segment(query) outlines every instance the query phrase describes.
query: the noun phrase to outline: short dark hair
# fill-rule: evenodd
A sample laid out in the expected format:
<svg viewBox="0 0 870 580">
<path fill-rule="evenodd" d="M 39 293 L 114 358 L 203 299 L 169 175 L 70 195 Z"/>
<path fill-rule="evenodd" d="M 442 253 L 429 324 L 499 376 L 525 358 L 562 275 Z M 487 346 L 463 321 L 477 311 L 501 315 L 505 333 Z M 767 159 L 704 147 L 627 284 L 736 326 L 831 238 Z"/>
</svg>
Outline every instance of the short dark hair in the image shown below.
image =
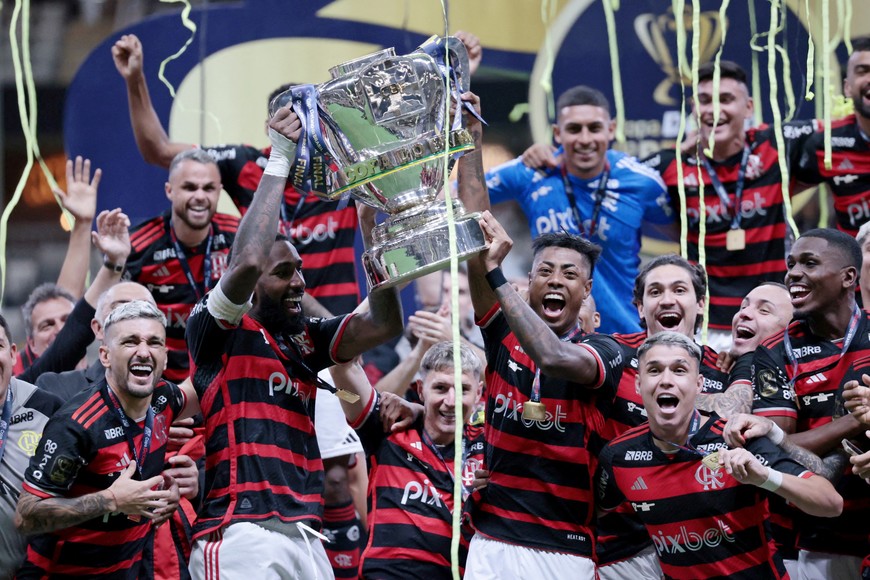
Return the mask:
<svg viewBox="0 0 870 580">
<path fill-rule="evenodd" d="M 830 245 L 835 246 L 845 262 L 845 267 L 854 267 L 856 270 L 856 283 L 860 274 L 863 258 L 860 245 L 853 237 L 841 231 L 830 228 L 816 228 L 803 233 L 799 239 L 807 237 L 818 238 L 826 240 Z"/>
<path fill-rule="evenodd" d="M 685 350 L 697 361 L 700 371 L 700 366 L 703 354 L 701 347 L 693 340 L 680 333 L 672 331 L 663 331 L 647 338 L 643 344 L 638 349 L 636 354 L 638 361 L 653 347 L 657 345 L 675 346 Z"/>
<path fill-rule="evenodd" d="M 168 170 L 168 174 L 171 175 L 182 162 L 189 160 L 197 162 L 204 165 L 213 165 L 217 168 L 217 164 L 215 160 L 206 150 L 198 148 L 192 148 L 190 149 L 186 149 L 175 155 L 170 164 Z"/>
<path fill-rule="evenodd" d="M 68 300 L 74 306 L 76 302 L 75 297 L 68 291 L 54 283 L 46 282 L 36 287 L 31 293 L 22 308 L 22 313 L 24 320 L 25 332 L 27 339 L 33 335 L 32 320 L 32 314 L 35 307 L 39 304 L 46 301 L 60 298 Z"/>
<path fill-rule="evenodd" d="M 646 279 L 651 271 L 662 266 L 673 265 L 682 268 L 688 272 L 695 294 L 696 301 L 706 298 L 707 286 L 707 276 L 704 267 L 699 264 L 693 264 L 678 254 L 665 254 L 656 257 L 649 261 L 640 271 L 635 280 L 632 303 L 638 307 L 642 305 L 645 291 Z M 698 332 L 703 322 L 703 312 L 698 315 L 694 325 L 694 330 Z M 646 328 L 645 319 L 640 320 L 641 327 Z"/>
<path fill-rule="evenodd" d="M 4 316 L 0 313 L 0 328 L 5 332 L 7 339 L 11 345 L 13 341 L 12 340 L 11 331 L 8 323 Z"/>
<path fill-rule="evenodd" d="M 533 257 L 537 257 L 544 249 L 551 247 L 557 247 L 569 249 L 578 253 L 585 258 L 589 267 L 589 277 L 591 278 L 594 271 L 594 267 L 602 251 L 601 247 L 578 235 L 572 234 L 563 231 L 543 234 L 533 240 L 532 245 Z"/>
<path fill-rule="evenodd" d="M 748 83 L 746 71 L 739 65 L 732 61 L 724 60 L 719 62 L 720 78 L 731 78 L 741 83 L 748 88 Z M 709 62 L 700 66 L 698 70 L 698 82 L 713 81 L 716 66 L 714 62 Z"/>
<path fill-rule="evenodd" d="M 864 35 L 866 36 L 861 36 L 851 39 L 851 43 L 853 52 L 863 52 L 870 51 L 870 35 Z"/>
<path fill-rule="evenodd" d="M 602 108 L 610 115 L 610 103 L 601 91 L 584 85 L 579 85 L 568 89 L 561 94 L 557 100 L 556 107 L 557 120 L 562 109 L 566 107 L 575 106 L 589 105 Z"/>
</svg>

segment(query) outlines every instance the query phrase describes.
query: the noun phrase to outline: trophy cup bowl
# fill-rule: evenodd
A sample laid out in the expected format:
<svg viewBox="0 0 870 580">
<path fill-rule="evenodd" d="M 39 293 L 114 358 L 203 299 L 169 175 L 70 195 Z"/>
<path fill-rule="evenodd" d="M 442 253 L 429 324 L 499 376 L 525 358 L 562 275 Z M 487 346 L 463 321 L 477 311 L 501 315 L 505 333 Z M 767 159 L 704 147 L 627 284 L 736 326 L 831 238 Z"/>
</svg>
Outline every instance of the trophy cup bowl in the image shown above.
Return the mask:
<svg viewBox="0 0 870 580">
<path fill-rule="evenodd" d="M 472 136 L 457 123 L 448 130 L 447 94 L 445 78 L 451 78 L 457 95 L 468 90 L 468 58 L 464 45 L 455 37 L 431 39 L 410 55 L 398 55 L 390 48 L 335 66 L 330 71 L 332 79 L 316 87 L 316 110 L 306 113 L 319 115 L 318 124 L 311 127 L 322 132 L 322 143 L 331 161 L 312 192 L 325 200 L 334 200 L 350 196 L 385 213 L 388 217 L 373 229 L 372 244 L 363 255 L 363 264 L 370 290 L 390 287 L 446 267 L 450 259 L 448 206 L 444 200 L 436 200 L 457 155 L 474 148 Z M 485 248 L 485 239 L 478 223 L 480 213 L 466 213 L 458 199 L 451 199 L 455 227 L 458 258 L 463 261 Z M 275 98 L 270 108 L 270 113 L 291 101 L 294 88 Z M 449 53 L 449 68 L 431 55 Z"/>
</svg>

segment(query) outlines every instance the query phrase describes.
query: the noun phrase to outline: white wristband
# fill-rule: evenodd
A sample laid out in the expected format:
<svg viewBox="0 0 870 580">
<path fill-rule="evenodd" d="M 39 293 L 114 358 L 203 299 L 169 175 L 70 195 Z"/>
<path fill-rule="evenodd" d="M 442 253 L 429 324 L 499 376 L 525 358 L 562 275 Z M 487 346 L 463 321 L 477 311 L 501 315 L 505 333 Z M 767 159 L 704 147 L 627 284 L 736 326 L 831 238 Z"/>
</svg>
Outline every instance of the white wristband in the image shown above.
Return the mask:
<svg viewBox="0 0 870 580">
<path fill-rule="evenodd" d="M 291 164 L 288 158 L 278 151 L 273 148 L 266 166 L 264 170 L 264 174 L 280 177 L 287 178 L 290 172 Z"/>
<path fill-rule="evenodd" d="M 768 472 L 767 479 L 757 487 L 773 492 L 777 491 L 781 486 L 783 477 L 783 473 L 768 467 Z"/>
<path fill-rule="evenodd" d="M 779 446 L 784 440 L 786 435 L 780 426 L 774 423 L 771 429 L 767 434 L 767 438 L 776 445 Z"/>
</svg>

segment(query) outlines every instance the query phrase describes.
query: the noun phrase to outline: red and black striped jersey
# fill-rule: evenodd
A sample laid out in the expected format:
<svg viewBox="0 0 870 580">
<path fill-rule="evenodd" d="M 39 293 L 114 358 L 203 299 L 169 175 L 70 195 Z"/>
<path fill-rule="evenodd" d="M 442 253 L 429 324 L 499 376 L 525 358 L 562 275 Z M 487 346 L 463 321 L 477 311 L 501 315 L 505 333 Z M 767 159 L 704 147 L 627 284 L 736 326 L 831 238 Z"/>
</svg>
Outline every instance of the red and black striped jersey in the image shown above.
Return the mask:
<svg viewBox="0 0 870 580">
<path fill-rule="evenodd" d="M 744 296 L 762 281 L 782 282 L 785 274 L 785 244 L 787 229 L 784 213 L 781 175 L 773 129 L 763 126 L 746 132 L 746 143 L 750 150 L 746 166 L 744 186 L 739 207 L 740 226 L 745 232 L 745 249 L 732 251 L 726 248 L 726 239 L 734 215 L 735 195 L 743 152 L 721 162 L 710 160 L 710 164 L 728 195 L 730 208 L 722 204 L 703 164 L 694 156 L 683 156 L 682 168 L 686 200 L 685 212 L 680 206 L 676 154 L 674 150 L 662 151 L 644 160 L 645 164 L 659 172 L 666 184 L 677 215 L 688 218 L 688 258 L 695 263 L 699 260 L 698 248 L 700 224 L 700 178 L 704 185 L 706 271 L 709 281 L 709 326 L 714 329 L 730 331 L 732 318 L 738 310 Z M 795 156 L 796 141 L 788 140 L 787 150 Z"/>
<path fill-rule="evenodd" d="M 504 542 L 540 549 L 591 557 L 594 553 L 593 504 L 592 478 L 595 470 L 597 455 L 604 443 L 600 434 L 610 410 L 622 372 L 623 358 L 618 345 L 610 336 L 578 334 L 572 341 L 592 355 L 599 364 L 595 384 L 580 384 L 540 375 L 541 401 L 547 408 L 546 421 L 522 419 L 522 407 L 529 398 L 537 367 L 521 346 L 497 305 L 478 322 L 483 332 L 487 364 L 486 377 L 487 393 L 485 430 L 486 450 L 485 463 L 491 478 L 471 507 L 472 522 L 477 532 Z"/>
<path fill-rule="evenodd" d="M 136 226 L 130 233 L 132 252 L 128 259 L 123 277 L 141 284 L 149 290 L 167 320 L 166 337 L 168 353 L 167 366 L 164 375 L 169 381 L 180 382 L 187 378 L 189 371 L 189 359 L 184 336 L 187 323 L 192 308 L 202 296 L 203 292 L 212 289 L 227 268 L 229 254 L 240 220 L 230 215 L 217 213 L 213 216 L 211 235 L 196 248 L 189 248 L 178 242 L 186 254 L 184 258 L 194 279 L 200 287 L 196 288 L 191 287 L 170 232 L 170 211 L 163 214 Z M 206 254 L 209 258 L 209 280 L 205 282 Z"/>
<path fill-rule="evenodd" d="M 665 577 L 676 579 L 719 578 L 755 580 L 787 578 L 784 567 L 770 539 L 766 523 L 768 511 L 764 491 L 755 486 L 742 484 L 726 473 L 725 468 L 710 469 L 701 462 L 701 452 L 711 452 L 727 447 L 722 436 L 725 421 L 713 415 L 691 438 L 690 442 L 698 451 L 679 449 L 675 454 L 665 454 L 655 444 L 648 424 L 633 428 L 610 443 L 601 454 L 598 477 L 600 507 L 609 510 L 627 501 L 645 526 L 656 550 Z M 747 442 L 746 447 L 766 465 L 784 473 L 804 477 L 814 476 L 764 437 Z"/>
<path fill-rule="evenodd" d="M 647 339 L 647 330 L 636 333 L 612 335 L 620 346 L 625 362 L 622 378 L 619 383 L 612 413 L 607 419 L 603 433 L 604 440 L 611 441 L 631 428 L 646 422 L 647 416 L 641 397 L 636 388 L 636 381 L 638 370 L 637 350 Z M 596 556 L 599 565 L 607 565 L 631 557 L 647 547 L 651 543 L 646 530 L 628 505 L 624 504 L 615 510 L 599 516 L 597 522 L 597 534 Z M 720 370 L 716 365 L 718 356 L 715 350 L 704 344 L 701 372 L 704 378 L 704 392 L 711 393 L 723 392 L 728 386 L 728 374 Z"/>
<path fill-rule="evenodd" d="M 756 350 L 753 360 L 752 378 L 754 392 L 753 413 L 769 417 L 786 417 L 796 420 L 796 432 L 801 432 L 822 426 L 832 421 L 835 414 L 843 414 L 841 391 L 844 384 L 851 380 L 859 380 L 862 374 L 870 374 L 870 313 L 861 310 L 861 317 L 853 339 L 847 351 L 841 356 L 842 340 L 832 341 L 814 336 L 805 321 L 793 321 L 787 329 L 797 366 L 796 373 L 785 352 L 784 331 L 762 342 Z M 867 485 L 862 479 L 854 475 L 849 465 L 835 487 L 845 501 L 842 516 L 834 518 L 814 518 L 801 513 L 796 523 L 798 534 L 798 546 L 807 550 L 864 557 L 870 544 L 870 504 L 866 501 Z M 860 447 L 867 448 L 867 439 Z"/>
<path fill-rule="evenodd" d="M 303 198 L 288 181 L 284 194 L 281 222 L 281 230 L 291 241 L 302 258 L 307 292 L 335 315 L 351 312 L 360 302 L 359 286 L 357 281 L 354 239 L 357 229 L 357 217 L 354 202 L 326 201 L 311 193 Z M 246 145 L 222 145 L 204 149 L 215 159 L 219 168 L 223 186 L 243 216 L 252 201 L 270 154 L 271 147 L 262 150 Z"/>
<path fill-rule="evenodd" d="M 213 317 L 207 307 L 208 295 L 194 309 L 188 323 L 187 337 L 193 366 L 193 384 L 199 396 L 205 423 L 206 464 L 204 499 L 194 526 L 194 539 L 232 523 L 273 521 L 279 525 L 300 522 L 320 530 L 323 505 L 324 472 L 313 423 L 316 393 L 316 372 L 336 363 L 335 350 L 352 315 L 323 319 L 309 319 L 302 334 L 289 337 L 274 336 L 256 320 L 245 314 L 238 326 Z"/>
<path fill-rule="evenodd" d="M 437 446 L 424 434 L 422 421 L 402 433 L 384 433 L 380 417 L 380 401 L 378 396 L 372 398 L 369 410 L 363 413 L 352 426 L 357 430 L 369 460 L 369 493 L 368 542 L 361 555 L 361 578 L 398 579 L 417 578 L 450 580 L 451 576 L 451 545 L 454 502 L 453 491 L 454 450 L 452 444 L 444 447 Z M 462 444 L 463 456 L 462 478 L 465 489 L 470 493 L 474 479 L 474 470 L 482 468 L 484 450 L 483 427 L 466 425 Z M 463 571 L 472 530 L 465 527 L 460 540 L 459 567 Z"/>
<path fill-rule="evenodd" d="M 811 184 L 826 182 L 832 191 L 838 229 L 852 236 L 856 235 L 861 225 L 870 220 L 870 145 L 857 124 L 856 116 L 853 114 L 841 119 L 831 122 L 831 169 L 826 169 L 824 161 L 824 129 L 820 120 L 815 122 L 816 131 L 806 140 L 794 175 L 798 181 Z"/>
<path fill-rule="evenodd" d="M 44 429 L 43 436 L 26 472 L 23 486 L 25 490 L 41 498 L 62 497 L 77 497 L 107 489 L 136 456 L 142 444 L 144 421 L 128 418 L 136 451 L 132 450 L 123 424 L 108 394 L 108 385 L 104 379 L 72 399 L 53 415 Z M 147 540 L 154 533 L 149 520 L 128 517 L 122 513 L 112 513 L 57 531 L 32 537 L 29 542 L 25 564 L 19 574 L 20 578 L 42 577 L 137 578 L 142 566 L 142 554 Z M 140 472 L 133 477 L 141 481 L 159 475 L 163 469 L 169 426 L 185 405 L 183 392 L 174 384 L 161 381 L 152 394 L 151 405 L 155 413 L 149 452 Z"/>
</svg>

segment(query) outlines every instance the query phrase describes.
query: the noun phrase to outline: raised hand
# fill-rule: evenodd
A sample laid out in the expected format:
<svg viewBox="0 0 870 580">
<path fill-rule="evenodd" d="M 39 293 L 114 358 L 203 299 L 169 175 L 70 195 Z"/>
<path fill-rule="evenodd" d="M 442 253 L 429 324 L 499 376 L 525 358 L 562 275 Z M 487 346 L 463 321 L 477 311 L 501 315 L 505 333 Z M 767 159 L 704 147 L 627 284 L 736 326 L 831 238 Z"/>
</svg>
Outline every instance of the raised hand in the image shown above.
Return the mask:
<svg viewBox="0 0 870 580">
<path fill-rule="evenodd" d="M 129 233 L 130 221 L 127 215 L 122 212 L 120 208 L 102 211 L 97 218 L 97 231 L 91 233 L 92 242 L 96 248 L 104 254 L 108 261 L 114 264 L 124 264 L 131 251 L 131 247 Z"/>
<path fill-rule="evenodd" d="M 76 156 L 75 160 L 69 159 L 66 164 L 66 173 L 67 191 L 65 192 L 59 188 L 54 189 L 54 193 L 58 196 L 64 208 L 79 222 L 86 224 L 89 228 L 96 212 L 97 191 L 101 177 L 101 169 L 96 169 L 91 179 L 91 163 L 89 159 L 84 159 L 80 156 Z"/>
<path fill-rule="evenodd" d="M 135 35 L 123 35 L 113 46 L 111 50 L 113 59 L 117 70 L 125 80 L 130 79 L 133 75 L 142 75 L 143 59 L 143 52 L 141 43 Z"/>
</svg>

